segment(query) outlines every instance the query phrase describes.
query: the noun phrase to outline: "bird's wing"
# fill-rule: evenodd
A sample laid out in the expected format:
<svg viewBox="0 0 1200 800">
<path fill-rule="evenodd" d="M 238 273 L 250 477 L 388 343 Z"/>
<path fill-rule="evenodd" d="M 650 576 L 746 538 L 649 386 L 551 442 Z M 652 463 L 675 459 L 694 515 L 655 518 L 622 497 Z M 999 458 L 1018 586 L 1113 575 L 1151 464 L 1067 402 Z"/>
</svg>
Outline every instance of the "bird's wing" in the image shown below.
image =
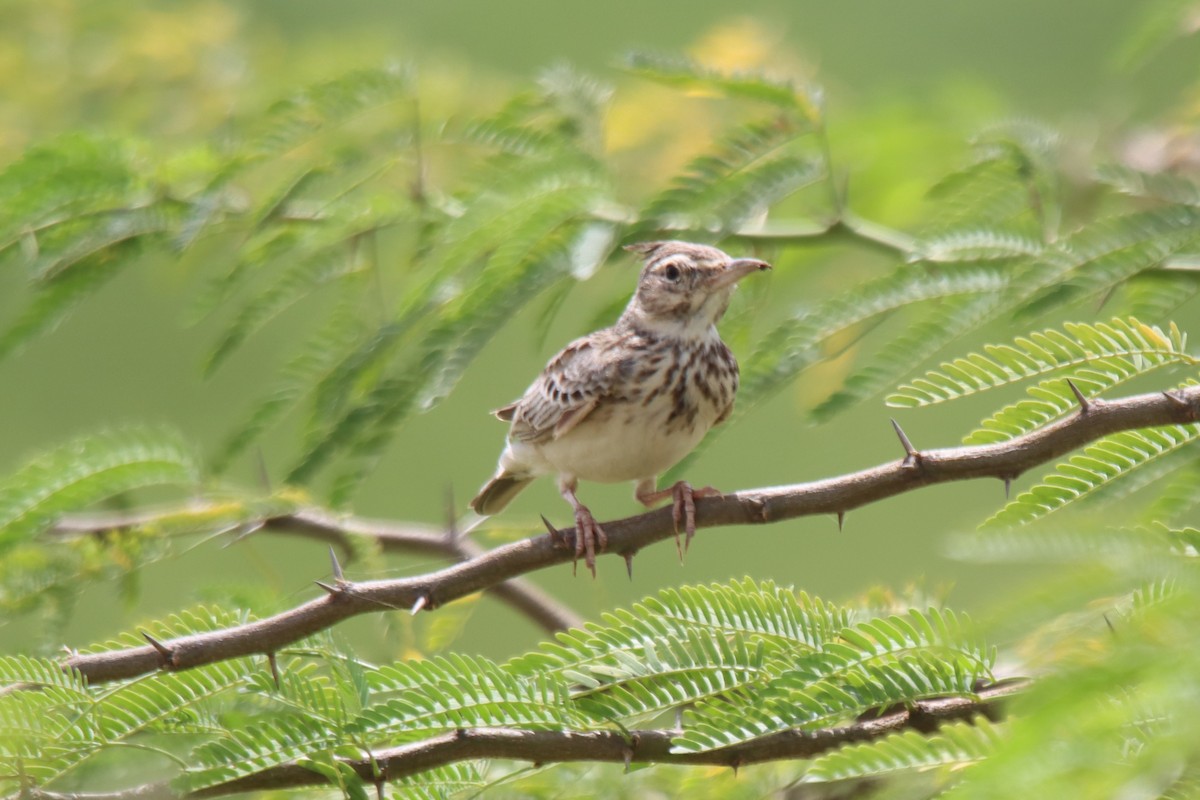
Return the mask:
<svg viewBox="0 0 1200 800">
<path fill-rule="evenodd" d="M 515 405 L 512 415 L 511 440 L 537 443 L 558 438 L 580 423 L 612 392 L 614 365 L 605 356 L 607 338 L 600 332 L 571 343 L 552 359 L 538 378 Z"/>
</svg>

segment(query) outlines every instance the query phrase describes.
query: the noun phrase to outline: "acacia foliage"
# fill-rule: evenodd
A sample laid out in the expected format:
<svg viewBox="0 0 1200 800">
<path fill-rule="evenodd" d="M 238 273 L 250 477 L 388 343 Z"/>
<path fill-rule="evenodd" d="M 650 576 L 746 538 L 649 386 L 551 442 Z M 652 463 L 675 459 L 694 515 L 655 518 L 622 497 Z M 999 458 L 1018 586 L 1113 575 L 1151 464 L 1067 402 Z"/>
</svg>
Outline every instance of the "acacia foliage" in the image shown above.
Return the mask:
<svg viewBox="0 0 1200 800">
<path fill-rule="evenodd" d="M 131 595 L 141 566 L 224 535 L 249 533 L 253 521 L 324 499 L 343 508 L 403 427 L 447 398 L 486 343 L 531 303 L 547 327 L 574 287 L 620 257 L 619 245 L 649 237 L 682 237 L 758 253 L 786 275 L 815 243 L 873 256 L 872 271 L 846 291 L 813 297 L 781 317 L 732 309 L 728 334 L 746 344 L 738 418 L 818 366 L 853 356 L 806 415 L 827 424 L 852 405 L 887 392 L 892 406 L 938 405 L 1028 383 L 1028 395 L 987 416 L 967 443 L 1000 442 L 1062 417 L 1123 383 L 1152 380 L 1162 389 L 1195 380 L 1185 325 L 1170 321 L 1200 289 L 1192 264 L 1200 241 L 1200 189 L 1188 173 L 1143 173 L 1106 151 L 1086 152 L 1048 126 L 1023 120 L 991 126 L 966 145 L 960 167 L 930 184 L 928 217 L 904 233 L 865 219 L 848 206 L 819 88 L 753 73 L 727 73 L 685 60 L 641 54 L 628 58 L 626 82 L 613 86 L 563 66 L 484 111 L 429 114 L 417 76 L 401 68 L 356 71 L 300 90 L 218 135 L 175 145 L 91 130 L 38 141 L 0 172 L 0 264 L 25 276 L 18 312 L 0 328 L 0 357 L 11 357 L 58 325 L 120 274 L 152 263 L 185 264 L 205 287 L 193 312 L 224 320 L 201 368 L 215 373 L 296 305 L 318 301 L 307 335 L 262 384 L 260 398 L 205 459 L 169 430 L 137 425 L 82 437 L 32 459 L 0 483 L 0 604 L 8 614 L 51 611 L 60 623 L 87 582 L 118 577 Z M 901 732 L 751 773 L 741 790 L 862 781 L 855 790 L 882 796 L 1098 796 L 1127 785 L 1150 797 L 1196 796 L 1196 603 L 1195 424 L 1117 434 L 1066 460 L 955 545 L 965 558 L 1054 562 L 1063 569 L 980 631 L 959 612 L 916 598 L 834 604 L 762 581 L 669 589 L 501 664 L 462 653 L 368 665 L 321 636 L 264 661 L 238 660 L 93 687 L 36 648 L 0 659 L 0 787 L 10 794 L 162 779 L 187 792 L 299 762 L 352 798 L 367 791 L 344 761 L 465 728 L 559 731 L 671 729 L 675 754 L 700 754 L 784 731 L 826 732 L 931 698 L 971 697 L 1000 674 L 1040 675 L 1004 720 Z M 636 78 L 717 103 L 722 130 L 671 175 L 648 187 L 632 179 L 603 141 L 612 97 Z M 698 779 L 679 772 L 585 775 L 465 760 L 399 780 L 391 790 L 422 797 L 448 796 L 519 779 L 522 791 L 553 796 L 573 779 L 581 787 L 680 787 Z M 271 493 L 218 487 L 213 477 L 279 427 L 294 432 L 286 489 Z M 207 500 L 96 535 L 63 535 L 56 522 L 105 500 L 143 499 L 146 489 Z M 142 627 L 158 640 L 245 623 L 251 612 L 208 605 Z M 688 793 L 720 795 L 734 786 L 722 776 Z M 986 331 L 994 343 L 979 349 L 957 345 Z M 141 646 L 133 633 L 98 648 Z M 375 543 L 353 540 L 357 555 L 371 557 Z"/>
</svg>

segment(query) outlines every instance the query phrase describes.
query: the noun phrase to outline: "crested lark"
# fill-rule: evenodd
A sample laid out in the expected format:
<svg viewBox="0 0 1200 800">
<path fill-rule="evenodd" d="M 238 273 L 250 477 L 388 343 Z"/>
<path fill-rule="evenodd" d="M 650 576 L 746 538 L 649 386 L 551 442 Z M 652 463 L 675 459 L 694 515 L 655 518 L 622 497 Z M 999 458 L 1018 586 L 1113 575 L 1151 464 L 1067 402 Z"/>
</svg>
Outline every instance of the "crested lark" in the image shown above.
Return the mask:
<svg viewBox="0 0 1200 800">
<path fill-rule="evenodd" d="M 756 259 L 734 259 L 714 247 L 676 241 L 662 241 L 628 246 L 646 260 L 633 298 L 615 325 L 576 340 L 556 355 L 519 400 L 493 413 L 511 424 L 507 445 L 500 458 L 498 471 L 470 503 L 479 515 L 492 515 L 503 509 L 517 493 L 538 476 L 557 473 L 559 490 L 575 512 L 575 550 L 595 576 L 595 553 L 606 548 L 607 536 L 575 494 L 578 479 L 603 482 L 636 481 L 635 498 L 648 507 L 672 497 L 677 548 L 681 522 L 689 544 L 695 530 L 695 498 L 719 493 L 710 488 L 694 490 L 685 480 L 658 492 L 657 476 L 678 462 L 697 445 L 710 428 L 729 417 L 738 383 L 738 364 L 714 327 L 726 310 L 739 279 L 770 266 Z"/>
</svg>

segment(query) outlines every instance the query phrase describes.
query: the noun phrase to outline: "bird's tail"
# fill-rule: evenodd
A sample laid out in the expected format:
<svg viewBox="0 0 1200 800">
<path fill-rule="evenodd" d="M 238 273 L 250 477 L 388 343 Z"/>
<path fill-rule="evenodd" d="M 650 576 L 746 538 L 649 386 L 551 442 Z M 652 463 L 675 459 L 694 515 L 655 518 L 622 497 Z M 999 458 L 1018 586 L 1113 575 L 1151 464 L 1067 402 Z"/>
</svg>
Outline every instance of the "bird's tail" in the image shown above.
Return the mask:
<svg viewBox="0 0 1200 800">
<path fill-rule="evenodd" d="M 534 479 L 527 475 L 518 475 L 508 472 L 502 468 L 482 487 L 469 506 L 477 513 L 486 516 L 497 513 L 507 506 L 512 499 Z"/>
</svg>

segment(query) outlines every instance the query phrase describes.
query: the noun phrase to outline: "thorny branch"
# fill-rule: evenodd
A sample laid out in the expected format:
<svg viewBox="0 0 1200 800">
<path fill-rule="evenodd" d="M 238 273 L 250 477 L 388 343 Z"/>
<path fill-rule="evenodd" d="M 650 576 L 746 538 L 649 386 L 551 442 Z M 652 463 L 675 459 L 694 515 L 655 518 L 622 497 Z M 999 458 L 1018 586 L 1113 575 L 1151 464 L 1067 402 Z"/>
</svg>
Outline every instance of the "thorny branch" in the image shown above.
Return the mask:
<svg viewBox="0 0 1200 800">
<path fill-rule="evenodd" d="M 909 443 L 904 458 L 855 473 L 802 484 L 747 490 L 696 501 L 697 528 L 776 522 L 808 515 L 829 514 L 841 519 L 848 510 L 935 483 L 989 477 L 1008 482 L 1019 475 L 1094 440 L 1122 430 L 1196 422 L 1200 417 L 1200 385 L 1172 391 L 1138 395 L 1116 400 L 1090 399 L 1087 407 L 1044 428 L 1004 442 L 980 446 L 921 450 Z M 572 560 L 574 530 L 562 530 L 556 536 L 541 535 L 501 546 L 448 567 L 415 577 L 358 582 L 342 580 L 323 586 L 323 595 L 277 615 L 222 630 L 186 636 L 152 645 L 68 657 L 64 663 L 95 683 L 128 678 L 162 669 L 178 670 L 250 655 L 265 655 L 358 614 L 400 609 L 428 610 L 536 570 Z M 607 554 L 630 558 L 642 548 L 675 535 L 670 507 L 603 524 L 608 536 Z"/>
<path fill-rule="evenodd" d="M 916 701 L 911 708 L 898 709 L 844 726 L 807 731 L 794 729 L 772 734 L 742 744 L 698 753 L 672 753 L 670 741 L 682 731 L 657 729 L 624 731 L 561 731 L 490 728 L 461 729 L 424 740 L 373 753 L 371 758 L 346 760 L 365 782 L 392 781 L 460 761 L 495 758 L 545 764 L 571 762 L 645 763 L 739 767 L 764 762 L 813 757 L 848 743 L 870 741 L 908 728 L 928 733 L 949 722 L 985 716 L 996 721 L 1001 716 L 1000 702 L 1028 687 L 1026 680 L 1003 681 L 980 689 L 975 698 L 949 697 Z M 325 778 L 297 764 L 286 764 L 188 794 L 177 793 L 167 784 L 151 784 L 114 792 L 69 794 L 32 790 L 28 800 L 196 800 L 258 790 L 283 789 L 325 783 Z"/>
<path fill-rule="evenodd" d="M 309 508 L 255 519 L 242 520 L 239 528 L 256 534 L 272 532 L 302 536 L 324 542 L 346 553 L 350 553 L 352 537 L 373 538 L 385 552 L 405 552 L 438 555 L 462 562 L 478 558 L 487 551 L 453 529 L 443 530 L 410 522 L 400 523 L 339 514 L 316 508 Z M 527 581 L 515 578 L 486 587 L 489 592 L 551 633 L 580 625 L 582 621 L 576 613 Z M 51 532 L 57 535 L 88 534 L 141 526 L 176 515 L 180 508 L 154 511 L 84 514 L 70 515 L 59 522 Z M 212 504 L 194 503 L 183 509 L 183 513 L 200 514 L 208 508 L 216 508 Z"/>
</svg>

